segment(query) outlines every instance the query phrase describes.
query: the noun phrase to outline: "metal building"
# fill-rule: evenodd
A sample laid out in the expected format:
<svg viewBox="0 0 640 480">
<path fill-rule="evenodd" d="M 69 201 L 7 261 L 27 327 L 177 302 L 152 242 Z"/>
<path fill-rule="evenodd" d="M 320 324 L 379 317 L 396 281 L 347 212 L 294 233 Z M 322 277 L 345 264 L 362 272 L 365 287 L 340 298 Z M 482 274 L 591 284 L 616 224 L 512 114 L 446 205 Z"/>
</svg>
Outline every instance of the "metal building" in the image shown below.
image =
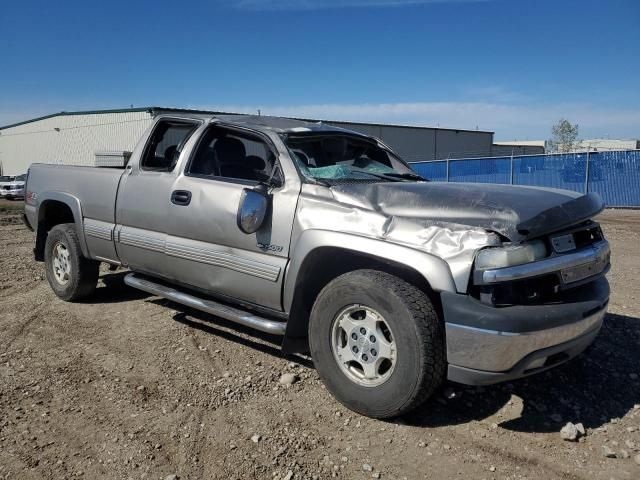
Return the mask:
<svg viewBox="0 0 640 480">
<path fill-rule="evenodd" d="M 578 142 L 576 146 L 577 150 L 604 151 L 635 150 L 640 149 L 640 140 L 634 139 L 585 139 Z"/>
<path fill-rule="evenodd" d="M 479 156 L 490 156 L 493 142 L 493 132 L 473 130 L 440 128 L 368 123 L 333 121 L 328 120 L 323 122 L 336 126 L 355 131 L 378 138 L 391 147 L 405 160 L 409 162 L 424 161 L 452 158 L 465 158 L 473 153 Z"/>
<path fill-rule="evenodd" d="M 518 141 L 494 142 L 492 149 L 492 156 L 496 157 L 500 156 L 537 155 L 544 154 L 546 151 L 546 141 L 542 140 L 539 141 L 535 140 L 533 141 Z"/>
<path fill-rule="evenodd" d="M 7 175 L 18 175 L 24 173 L 32 163 L 44 163 L 86 165 L 95 165 L 96 153 L 114 151 L 131 151 L 143 133 L 151 124 L 155 116 L 165 113 L 182 112 L 213 114 L 226 112 L 216 112 L 155 107 L 107 110 L 76 112 L 62 112 L 34 119 L 0 128 L 0 173 Z M 493 132 L 408 126 L 331 121 L 322 121 L 327 123 L 377 137 L 394 149 L 408 162 L 452 158 L 463 158 L 467 156 L 490 156 L 493 142 Z"/>
</svg>

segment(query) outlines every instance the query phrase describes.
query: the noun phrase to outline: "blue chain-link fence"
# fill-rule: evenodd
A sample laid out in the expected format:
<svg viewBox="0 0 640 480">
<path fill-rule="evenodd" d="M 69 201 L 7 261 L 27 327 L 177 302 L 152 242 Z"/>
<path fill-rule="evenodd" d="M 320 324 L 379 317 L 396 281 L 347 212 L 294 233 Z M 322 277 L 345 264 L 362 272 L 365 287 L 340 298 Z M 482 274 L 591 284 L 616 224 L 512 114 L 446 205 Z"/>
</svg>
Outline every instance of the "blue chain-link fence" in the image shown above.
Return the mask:
<svg viewBox="0 0 640 480">
<path fill-rule="evenodd" d="M 419 174 L 434 181 L 493 183 L 538 186 L 565 189 L 581 192 L 598 192 L 608 206 L 640 207 L 640 149 L 630 151 L 616 151 L 505 157 L 443 160 L 411 163 L 412 168 Z"/>
</svg>

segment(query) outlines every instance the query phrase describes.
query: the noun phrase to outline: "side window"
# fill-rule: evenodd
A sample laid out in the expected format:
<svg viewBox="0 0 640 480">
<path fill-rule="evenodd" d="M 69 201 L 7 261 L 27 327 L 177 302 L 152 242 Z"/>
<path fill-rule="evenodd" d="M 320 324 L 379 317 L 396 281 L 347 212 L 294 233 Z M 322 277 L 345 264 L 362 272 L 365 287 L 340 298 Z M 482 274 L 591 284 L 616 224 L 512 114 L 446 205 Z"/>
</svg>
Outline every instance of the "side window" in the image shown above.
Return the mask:
<svg viewBox="0 0 640 480">
<path fill-rule="evenodd" d="M 187 140 L 196 129 L 198 124 L 191 122 L 185 122 L 168 120 L 159 122 L 152 133 L 143 156 L 141 164 L 141 168 L 146 170 L 170 172 L 175 167 L 182 149 Z"/>
<path fill-rule="evenodd" d="M 187 174 L 198 176 L 208 176 L 259 182 L 268 180 L 271 176 L 276 162 L 275 156 L 271 149 L 259 136 L 218 127 L 212 126 L 205 133 L 187 170 Z"/>
</svg>

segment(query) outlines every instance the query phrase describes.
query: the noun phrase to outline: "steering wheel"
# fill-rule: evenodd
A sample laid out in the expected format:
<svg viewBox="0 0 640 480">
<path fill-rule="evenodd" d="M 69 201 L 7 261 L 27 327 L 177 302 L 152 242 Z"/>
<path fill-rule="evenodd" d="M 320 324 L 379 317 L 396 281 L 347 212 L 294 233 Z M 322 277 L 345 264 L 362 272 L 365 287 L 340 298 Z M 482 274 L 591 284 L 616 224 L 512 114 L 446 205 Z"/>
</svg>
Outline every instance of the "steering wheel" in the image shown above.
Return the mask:
<svg viewBox="0 0 640 480">
<path fill-rule="evenodd" d="M 292 150 L 292 151 L 306 166 L 310 166 L 310 162 L 308 156 L 301 150 Z"/>
</svg>

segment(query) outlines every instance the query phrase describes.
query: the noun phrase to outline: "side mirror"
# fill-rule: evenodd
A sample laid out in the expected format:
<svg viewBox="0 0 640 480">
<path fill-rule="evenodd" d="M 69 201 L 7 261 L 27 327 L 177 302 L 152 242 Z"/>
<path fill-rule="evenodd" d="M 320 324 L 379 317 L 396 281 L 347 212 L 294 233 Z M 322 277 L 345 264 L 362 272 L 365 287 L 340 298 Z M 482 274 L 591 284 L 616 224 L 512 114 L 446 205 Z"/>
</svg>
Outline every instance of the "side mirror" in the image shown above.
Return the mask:
<svg viewBox="0 0 640 480">
<path fill-rule="evenodd" d="M 266 186 L 262 184 L 253 189 L 245 188 L 242 192 L 238 209 L 237 218 L 237 224 L 240 230 L 246 234 L 250 234 L 254 233 L 262 226 L 268 210 L 269 204 L 268 195 Z"/>
</svg>

